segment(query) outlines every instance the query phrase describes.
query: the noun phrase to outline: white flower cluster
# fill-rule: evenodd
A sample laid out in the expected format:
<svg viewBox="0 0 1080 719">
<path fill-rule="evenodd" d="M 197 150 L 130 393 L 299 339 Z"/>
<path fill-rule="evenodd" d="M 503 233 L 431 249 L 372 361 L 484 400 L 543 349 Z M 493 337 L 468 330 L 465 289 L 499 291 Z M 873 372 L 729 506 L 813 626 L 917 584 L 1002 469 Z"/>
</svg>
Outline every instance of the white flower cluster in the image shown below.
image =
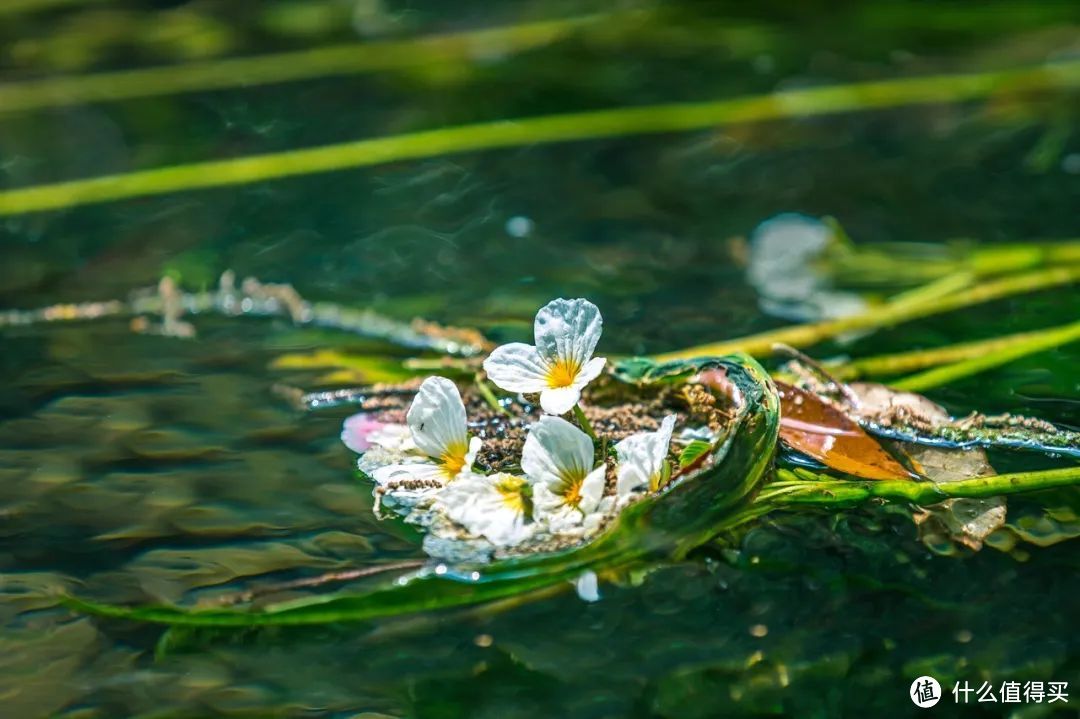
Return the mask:
<svg viewBox="0 0 1080 719">
<path fill-rule="evenodd" d="M 431 512 L 472 537 L 481 537 L 496 547 L 514 547 L 536 536 L 585 537 L 602 526 L 603 520 L 643 490 L 655 490 L 670 469 L 666 461 L 676 416 L 665 416 L 658 431 L 633 434 L 614 445 L 618 456 L 616 492 L 605 496 L 605 463 L 597 460 L 595 443 L 585 432 L 558 416 L 576 408 L 583 388 L 602 372 L 606 359 L 592 356 L 601 334 L 602 319 L 596 306 L 584 299 L 556 299 L 540 310 L 534 324 L 535 346 L 516 343 L 500 346 L 483 362 L 490 380 L 505 391 L 540 394 L 540 406 L 547 414 L 532 425 L 525 440 L 520 463 L 523 476 L 504 473 L 485 475 L 473 470 L 482 440 L 468 435 L 466 411 L 455 383 L 443 377 L 430 377 L 422 383 L 406 417 L 407 426 L 380 423 L 363 414 L 348 418 L 342 437 L 346 444 L 362 454 L 358 467 L 376 482 L 376 494 L 398 507 L 426 515 L 431 526 Z"/>
</svg>

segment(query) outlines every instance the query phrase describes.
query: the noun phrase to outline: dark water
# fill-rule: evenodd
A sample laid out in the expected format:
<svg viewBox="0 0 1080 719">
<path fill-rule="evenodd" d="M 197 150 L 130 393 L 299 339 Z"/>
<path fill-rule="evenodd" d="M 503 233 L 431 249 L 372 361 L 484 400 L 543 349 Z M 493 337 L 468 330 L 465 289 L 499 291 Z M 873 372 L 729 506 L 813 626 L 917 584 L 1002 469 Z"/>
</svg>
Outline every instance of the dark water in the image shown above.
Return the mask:
<svg viewBox="0 0 1080 719">
<path fill-rule="evenodd" d="M 769 518 L 732 543 L 649 575 L 637 586 L 603 585 L 596 605 L 566 594 L 495 613 L 457 613 L 320 629 L 184 639 L 155 660 L 160 629 L 75 617 L 49 598 L 58 588 L 112 602 L 179 601 L 269 578 L 284 579 L 421 553 L 411 532 L 372 518 L 369 491 L 352 479 L 352 456 L 336 439 L 345 411 L 301 415 L 270 390 L 277 383 L 314 387 L 351 378 L 271 367 L 282 354 L 332 347 L 374 358 L 410 354 L 374 341 L 294 329 L 284 321 L 198 318 L 195 341 L 132 334 L 124 320 L 3 330 L 0 365 L 0 715 L 7 717 L 325 716 L 520 717 L 904 716 L 918 711 L 906 697 L 911 679 L 930 673 L 950 689 L 955 681 L 1080 681 L 1080 570 L 1075 541 L 942 558 L 920 544 L 905 509 L 880 508 Z M 729 241 L 781 211 L 835 216 L 857 242 L 971 240 L 987 244 L 1076 236 L 1080 176 L 1076 90 L 736 126 L 714 130 L 487 151 L 0 219 L 0 308 L 119 297 L 170 272 L 190 288 L 211 285 L 223 269 L 293 284 L 306 297 L 477 327 L 495 339 L 524 338 L 535 309 L 554 296 L 587 296 L 603 309 L 607 354 L 655 352 L 778 326 L 759 310 Z M 0 11 L 0 82 L 309 48 L 364 38 L 400 37 L 602 12 L 616 13 L 597 27 L 533 48 L 381 72 L 0 113 L 0 190 L 202 160 L 243 156 L 471 122 L 598 108 L 723 98 L 778 89 L 947 72 L 1001 70 L 1076 55 L 1080 15 L 1074 3 L 904 4 L 652 3 L 439 2 L 22 2 Z M 953 411 L 1019 411 L 1080 426 L 1080 351 L 1075 345 L 1031 357 L 930 394 Z M 858 340 L 842 351 L 859 356 L 1063 324 L 1080 315 L 1076 288 L 1064 288 L 930 318 Z M 1063 705 L 954 704 L 949 695 L 933 712 L 977 716 L 1047 716 Z M 1041 502 L 1067 508 L 1058 519 L 1076 524 L 1080 501 L 1075 490 L 1010 503 L 1011 522 L 1037 521 Z M 1041 459 L 993 457 L 1001 471 L 1035 467 Z M 529 218 L 531 233 L 513 233 L 512 218 Z"/>
</svg>

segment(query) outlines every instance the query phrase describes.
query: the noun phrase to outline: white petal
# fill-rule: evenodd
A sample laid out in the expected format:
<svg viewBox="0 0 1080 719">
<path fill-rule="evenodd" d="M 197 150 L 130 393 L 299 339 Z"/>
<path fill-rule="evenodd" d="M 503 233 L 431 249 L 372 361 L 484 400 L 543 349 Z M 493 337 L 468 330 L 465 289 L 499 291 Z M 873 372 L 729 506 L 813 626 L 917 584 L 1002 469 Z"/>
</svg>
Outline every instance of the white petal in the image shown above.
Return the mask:
<svg viewBox="0 0 1080 719">
<path fill-rule="evenodd" d="M 528 522 L 522 509 L 508 502 L 505 494 L 499 490 L 499 483 L 514 477 L 504 474 L 489 476 L 469 474 L 460 477 L 439 494 L 436 503 L 448 517 L 464 527 L 471 533 L 481 535 L 497 546 L 512 546 L 528 538 L 533 533 L 534 525 Z"/>
<path fill-rule="evenodd" d="M 390 465 L 405 464 L 412 462 L 430 462 L 427 458 L 417 454 L 412 454 L 394 449 L 389 449 L 380 445 L 372 445 L 370 449 L 360 456 L 357 463 L 358 469 L 366 475 L 373 476 L 374 472 L 380 468 Z"/>
<path fill-rule="evenodd" d="M 670 444 L 673 433 L 676 420 L 676 415 L 666 415 L 662 421 L 660 428 L 655 432 L 662 439 L 661 444 L 666 452 Z"/>
<path fill-rule="evenodd" d="M 434 463 L 397 464 L 380 467 L 371 474 L 372 479 L 381 486 L 387 486 L 402 482 L 437 483 L 441 486 L 445 484 L 447 479 L 443 469 Z M 439 487 L 432 487 L 433 490 Z"/>
<path fill-rule="evenodd" d="M 522 514 L 502 509 L 501 510 L 488 512 L 483 515 L 477 526 L 477 532 L 483 536 L 496 546 L 505 547 L 519 545 L 533 534 L 535 525 L 527 522 Z"/>
<path fill-rule="evenodd" d="M 602 319 L 598 308 L 592 303 L 584 299 L 556 299 L 549 303 L 537 313 L 534 325 L 535 345 L 541 356 L 551 363 L 558 359 L 572 360 L 579 369 L 591 358 L 602 332 Z"/>
<path fill-rule="evenodd" d="M 546 414 L 558 416 L 568 412 L 580 401 L 581 389 L 575 386 L 545 389 L 540 393 L 540 400 L 541 407 Z"/>
<path fill-rule="evenodd" d="M 616 498 L 611 496 L 607 496 L 602 498 L 595 511 L 585 516 L 582 521 L 582 526 L 587 534 L 594 533 L 601 528 L 605 521 L 612 513 L 616 506 Z"/>
<path fill-rule="evenodd" d="M 574 381 L 574 387 L 583 388 L 590 382 L 601 374 L 604 368 L 606 362 L 606 358 L 593 358 L 584 364 Z"/>
<path fill-rule="evenodd" d="M 584 478 L 593 467 L 594 446 L 586 434 L 565 420 L 557 417 L 544 416 L 531 428 L 523 447 L 521 466 L 531 484 L 546 484 L 554 493 L 569 480 Z"/>
<path fill-rule="evenodd" d="M 635 445 L 631 444 L 622 447 L 616 446 L 619 453 L 619 461 L 617 472 L 616 494 L 621 499 L 629 496 L 636 490 L 643 487 L 648 487 L 651 476 L 647 467 Z M 634 438 L 629 437 L 620 444 Z"/>
<path fill-rule="evenodd" d="M 378 497 L 377 502 L 384 506 L 391 506 L 401 513 L 419 504 L 429 502 L 441 491 L 446 480 L 445 474 L 439 466 L 431 463 L 415 463 L 384 466 L 376 470 L 370 475 L 377 484 L 374 494 Z"/>
<path fill-rule="evenodd" d="M 471 472 L 477 456 L 482 446 L 482 440 L 478 437 L 472 437 L 469 441 L 467 452 L 465 456 L 465 463 L 461 471 L 463 473 L 469 473 Z"/>
<path fill-rule="evenodd" d="M 598 507 L 604 491 L 605 481 L 606 467 L 601 465 L 587 475 L 583 482 L 581 489 L 581 499 L 577 508 L 581 511 L 587 514 L 591 513 Z"/>
<path fill-rule="evenodd" d="M 456 385 L 450 380 L 440 377 L 430 377 L 423 382 L 407 414 L 407 422 L 417 447 L 430 457 L 438 459 L 447 454 L 467 452 L 468 444 L 465 409 Z"/>
<path fill-rule="evenodd" d="M 598 601 L 600 597 L 598 590 L 598 578 L 594 571 L 589 570 L 585 570 L 578 578 L 575 583 L 575 588 L 579 597 L 584 601 L 592 603 Z"/>
<path fill-rule="evenodd" d="M 562 497 L 546 491 L 541 485 L 534 489 L 534 509 L 536 521 L 540 524 L 545 525 L 549 532 L 556 535 L 575 534 L 582 534 L 581 526 L 584 518 L 581 512 L 562 503 Z"/>
<path fill-rule="evenodd" d="M 548 387 L 547 376 L 547 366 L 535 347 L 521 343 L 513 343 L 497 347 L 484 361 L 483 366 L 490 380 L 502 389 L 511 392 L 540 392 Z"/>
<path fill-rule="evenodd" d="M 542 483 L 538 484 L 533 484 L 533 499 L 534 511 L 538 521 L 548 521 L 551 514 L 560 511 L 565 505 L 562 495 L 553 493 L 545 484 Z M 580 513 L 574 512 L 576 514 L 580 515 Z"/>
<path fill-rule="evenodd" d="M 660 429 L 654 432 L 637 433 L 629 436 L 615 445 L 619 461 L 617 472 L 617 496 L 624 498 L 636 489 L 644 486 L 647 490 L 655 478 L 659 477 L 663 468 L 663 463 L 667 456 L 675 421 L 675 415 L 669 415 L 662 421 Z"/>
<path fill-rule="evenodd" d="M 417 449 L 412 437 L 411 431 L 407 425 L 399 424 L 384 424 L 381 428 L 374 430 L 367 435 L 367 440 L 372 447 L 380 447 L 391 450 L 406 452 Z"/>
</svg>

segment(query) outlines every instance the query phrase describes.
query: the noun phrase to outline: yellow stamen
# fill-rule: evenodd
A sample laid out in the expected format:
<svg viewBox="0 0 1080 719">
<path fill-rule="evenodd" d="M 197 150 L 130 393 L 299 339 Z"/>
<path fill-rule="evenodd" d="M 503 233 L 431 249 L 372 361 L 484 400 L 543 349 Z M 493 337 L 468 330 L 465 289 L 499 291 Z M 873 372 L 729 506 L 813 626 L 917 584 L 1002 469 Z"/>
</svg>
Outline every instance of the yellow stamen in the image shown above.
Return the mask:
<svg viewBox="0 0 1080 719">
<path fill-rule="evenodd" d="M 582 497 L 581 493 L 583 485 L 583 479 L 572 481 L 569 485 L 563 495 L 566 503 L 571 506 L 576 507 L 580 504 Z"/>
<path fill-rule="evenodd" d="M 549 388 L 559 388 L 571 386 L 576 378 L 580 370 L 580 366 L 574 359 L 559 359 L 549 366 L 547 380 Z"/>
<path fill-rule="evenodd" d="M 503 500 L 508 507 L 515 512 L 524 514 L 528 513 L 527 500 L 523 491 L 527 483 L 522 478 L 516 477 L 508 477 L 496 483 L 495 487 L 502 496 Z"/>
<path fill-rule="evenodd" d="M 445 474 L 451 479 L 455 478 L 462 470 L 466 464 L 466 457 L 468 450 L 468 444 L 456 444 L 447 447 L 446 451 L 439 457 L 439 462 Z"/>
</svg>

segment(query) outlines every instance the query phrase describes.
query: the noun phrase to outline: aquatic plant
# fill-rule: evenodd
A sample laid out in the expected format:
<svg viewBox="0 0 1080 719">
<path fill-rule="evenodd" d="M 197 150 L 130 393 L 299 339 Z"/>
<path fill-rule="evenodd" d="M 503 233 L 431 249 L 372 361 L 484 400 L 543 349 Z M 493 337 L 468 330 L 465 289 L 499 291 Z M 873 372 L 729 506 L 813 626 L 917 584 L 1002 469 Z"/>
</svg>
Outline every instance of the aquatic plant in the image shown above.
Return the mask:
<svg viewBox="0 0 1080 719">
<path fill-rule="evenodd" d="M 537 315 L 537 345 L 494 350 L 501 362 L 485 362 L 520 394 L 493 403 L 475 386 L 462 395 L 451 380 L 432 376 L 415 388 L 404 426 L 395 422 L 395 405 L 347 421 L 343 434 L 350 445 L 363 451 L 358 464 L 362 481 L 372 481 L 374 494 L 424 531 L 429 562 L 326 578 L 325 584 L 377 574 L 384 578 L 365 588 L 318 594 L 250 609 L 164 606 L 122 607 L 66 598 L 71 607 L 94 614 L 183 626 L 248 626 L 313 624 L 356 620 L 479 603 L 572 584 L 587 599 L 595 598 L 597 577 L 617 576 L 685 557 L 689 552 L 768 513 L 811 506 L 842 509 L 872 499 L 915 504 L 916 523 L 974 550 L 1005 520 L 1005 495 L 1080 483 L 1080 467 L 997 476 L 983 458 L 956 448 L 966 443 L 941 429 L 978 425 L 981 444 L 1044 451 L 1080 448 L 1077 435 L 1036 420 L 995 423 L 955 420 L 924 398 L 873 384 L 845 385 L 807 357 L 790 368 L 800 384 L 778 386 L 758 363 L 744 354 L 656 362 L 645 358 L 619 359 L 594 387 L 582 384 L 557 395 L 556 408 L 575 408 L 602 428 L 595 440 L 563 418 L 535 412 L 534 403 L 548 389 L 554 362 L 572 360 L 579 373 L 590 361 L 599 336 L 599 311 L 583 300 L 555 300 Z M 872 435 L 883 433 L 885 413 L 903 441 L 890 450 Z M 408 385 L 383 388 L 388 397 L 409 395 Z M 805 435 L 852 440 L 809 444 Z M 466 413 L 483 441 L 467 434 Z M 823 463 L 807 469 L 808 456 Z M 522 414 L 506 417 L 507 406 Z"/>
</svg>

